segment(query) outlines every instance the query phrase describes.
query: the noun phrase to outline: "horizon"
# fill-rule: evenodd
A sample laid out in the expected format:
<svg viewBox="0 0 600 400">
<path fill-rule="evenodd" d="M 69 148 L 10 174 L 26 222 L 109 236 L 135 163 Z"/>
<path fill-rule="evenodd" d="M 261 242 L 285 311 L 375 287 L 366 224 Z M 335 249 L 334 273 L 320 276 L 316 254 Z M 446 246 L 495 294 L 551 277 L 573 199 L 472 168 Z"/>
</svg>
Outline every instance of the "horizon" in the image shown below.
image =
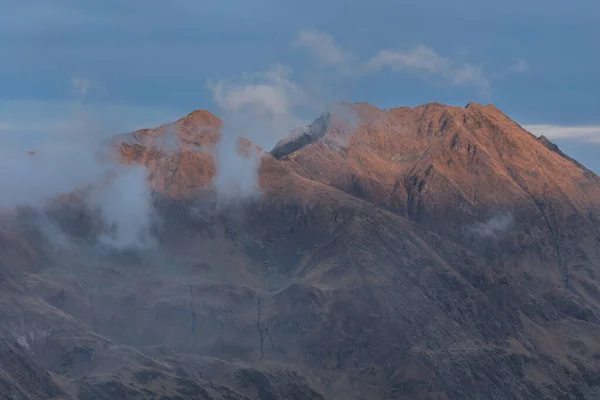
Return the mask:
<svg viewBox="0 0 600 400">
<path fill-rule="evenodd" d="M 197 109 L 205 109 L 225 119 L 262 120 L 252 126 L 256 129 L 267 127 L 274 143 L 293 128 L 317 117 L 325 104 L 340 101 L 365 102 L 382 109 L 405 106 L 412 107 L 433 102 L 464 107 L 467 103 L 493 104 L 536 136 L 545 135 L 568 155 L 600 174 L 600 162 L 595 155 L 600 151 L 600 99 L 594 89 L 600 81 L 600 55 L 570 43 L 588 43 L 600 27 L 600 3 L 584 0 L 576 9 L 558 0 L 546 2 L 543 10 L 531 4 L 518 6 L 515 0 L 503 5 L 482 5 L 473 0 L 463 0 L 451 7 L 440 0 L 401 4 L 383 0 L 366 3 L 355 0 L 343 3 L 332 1 L 285 5 L 267 0 L 248 4 L 238 0 L 225 4 L 210 0 L 201 5 L 178 0 L 167 5 L 158 2 L 104 3 L 64 1 L 51 5 L 39 0 L 21 4 L 0 0 L 0 36 L 6 38 L 0 46 L 5 58 L 0 68 L 0 136 L 5 147 L 30 148 L 32 144 L 65 132 L 91 130 L 93 135 L 122 133 L 172 122 Z"/>
</svg>

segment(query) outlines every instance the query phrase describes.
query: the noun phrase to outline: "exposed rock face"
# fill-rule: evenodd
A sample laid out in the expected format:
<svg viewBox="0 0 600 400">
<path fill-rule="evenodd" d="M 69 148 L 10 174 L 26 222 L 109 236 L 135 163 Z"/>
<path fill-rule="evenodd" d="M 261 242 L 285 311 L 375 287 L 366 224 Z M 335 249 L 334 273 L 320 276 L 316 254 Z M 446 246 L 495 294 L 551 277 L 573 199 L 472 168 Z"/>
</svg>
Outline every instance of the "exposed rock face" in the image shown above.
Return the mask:
<svg viewBox="0 0 600 400">
<path fill-rule="evenodd" d="M 383 110 L 364 104 L 353 105 L 359 124 L 349 132 L 325 113 L 304 131 L 280 142 L 271 153 L 262 153 L 260 169 L 261 198 L 239 204 L 218 205 L 211 192 L 211 182 L 217 172 L 211 150 L 219 139 L 220 119 L 200 110 L 170 125 L 115 138 L 123 161 L 147 165 L 162 223 L 157 233 L 160 246 L 143 252 L 100 253 L 78 239 L 90 228 L 69 230 L 78 251 L 53 248 L 27 226 L 32 217 L 24 212 L 0 238 L 0 342 L 5 348 L 0 359 L 0 392 L 5 398 L 158 399 L 589 399 L 600 398 L 600 330 L 598 266 L 600 262 L 600 179 L 561 153 L 549 141 L 534 137 L 492 106 L 447 107 L 436 103 L 418 107 Z M 69 219 L 69 224 L 87 227 L 83 216 Z"/>
<path fill-rule="evenodd" d="M 275 158 L 279 159 L 284 156 L 288 155 L 310 144 L 315 142 L 324 137 L 327 132 L 330 114 L 326 113 L 320 117 L 308 126 L 306 127 L 298 128 L 298 131 L 292 133 L 291 137 L 278 142 L 274 149 L 270 152 Z"/>
</svg>

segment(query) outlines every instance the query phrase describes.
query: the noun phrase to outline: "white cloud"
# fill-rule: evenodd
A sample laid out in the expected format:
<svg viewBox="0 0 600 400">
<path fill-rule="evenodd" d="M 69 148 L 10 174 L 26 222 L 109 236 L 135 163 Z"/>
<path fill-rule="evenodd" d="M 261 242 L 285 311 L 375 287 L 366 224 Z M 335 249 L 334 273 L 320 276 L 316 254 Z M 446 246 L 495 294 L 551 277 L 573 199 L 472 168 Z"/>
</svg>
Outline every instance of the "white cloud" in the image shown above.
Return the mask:
<svg viewBox="0 0 600 400">
<path fill-rule="evenodd" d="M 238 132 L 243 136 L 261 145 L 266 145 L 274 135 L 280 135 L 298 126 L 301 122 L 294 114 L 294 108 L 298 106 L 305 101 L 306 95 L 291 78 L 291 69 L 280 65 L 276 65 L 267 71 L 254 74 L 245 74 L 243 83 L 235 83 L 224 81 L 209 84 L 209 88 L 213 94 L 213 99 L 226 118 L 231 118 L 230 124 L 235 123 L 245 132 Z"/>
<path fill-rule="evenodd" d="M 86 193 L 86 204 L 100 215 L 99 221 L 106 229 L 106 234 L 99 238 L 112 247 L 122 248 L 150 245 L 150 233 L 153 216 L 151 192 L 146 185 L 146 170 L 142 167 L 131 167 L 120 163 L 104 146 L 103 136 L 96 134 L 98 130 L 88 123 L 78 126 L 81 122 L 73 121 L 70 128 L 55 132 L 46 132 L 45 142 L 32 147 L 36 152 L 34 156 L 12 144 L 6 135 L 0 136 L 0 185 L 4 190 L 4 194 L 0 200 L 0 210 L 9 210 L 18 205 L 27 205 L 43 212 L 48 201 L 62 194 L 84 189 Z"/>
<path fill-rule="evenodd" d="M 381 50 L 366 63 L 372 70 L 380 70 L 385 68 L 389 68 L 395 71 L 401 71 L 409 69 L 422 70 L 431 73 L 441 73 L 451 68 L 452 64 L 451 60 L 440 56 L 430 48 L 420 45 L 409 51 L 401 51 Z"/>
<path fill-rule="evenodd" d="M 244 84 L 238 84 L 222 81 L 208 85 L 213 94 L 213 99 L 219 107 L 227 112 L 239 113 L 245 109 L 249 109 L 264 116 L 276 117 L 289 115 L 290 109 L 290 103 L 292 95 L 296 90 L 296 86 L 289 78 L 290 72 L 285 67 L 279 66 L 275 66 L 272 70 L 259 74 L 246 75 L 246 78 L 252 81 Z"/>
<path fill-rule="evenodd" d="M 345 51 L 335 43 L 334 37 L 327 33 L 315 30 L 301 30 L 293 44 L 293 48 L 304 48 L 312 52 L 316 59 L 324 65 L 334 67 L 343 73 L 349 73 L 356 72 L 359 67 L 359 61 L 357 57 L 351 53 Z"/>
<path fill-rule="evenodd" d="M 524 60 L 520 59 L 513 65 L 509 68 L 509 71 L 516 74 L 522 74 L 527 73 L 530 69 L 530 67 L 528 63 Z"/>
<path fill-rule="evenodd" d="M 550 139 L 557 139 L 574 140 L 584 142 L 600 144 L 600 125 L 593 126 L 570 126 L 556 125 L 535 124 L 531 125 L 525 125 L 524 128 L 537 136 L 543 135 Z"/>
<path fill-rule="evenodd" d="M 89 105 L 76 101 L 16 101 L 0 99 L 0 186 L 6 191 L 0 200 L 0 210 L 11 209 L 17 205 L 30 205 L 43 213 L 48 201 L 62 194 L 84 189 L 86 203 L 99 217 L 98 221 L 105 229 L 99 240 L 112 247 L 121 248 L 153 245 L 151 231 L 155 218 L 151 191 L 147 184 L 147 172 L 145 167 L 128 166 L 120 163 L 112 148 L 107 148 L 105 139 L 117 133 L 133 130 L 143 124 L 151 127 L 175 118 L 166 116 L 171 112 L 150 108 L 113 105 Z M 86 78 L 73 78 L 71 87 L 83 96 L 88 92 L 90 81 Z M 36 150 L 32 157 L 27 150 Z M 182 112 L 172 112 L 179 117 Z M 101 122 L 110 120 L 110 125 Z"/>
<path fill-rule="evenodd" d="M 373 57 L 366 63 L 371 70 L 378 71 L 387 68 L 397 72 L 410 71 L 418 71 L 443 77 L 448 82 L 453 85 L 460 86 L 472 86 L 477 87 L 486 92 L 490 90 L 490 83 L 481 66 L 475 66 L 470 64 L 466 64 L 459 66 L 449 58 L 440 55 L 430 48 L 424 45 L 420 45 L 408 51 L 400 51 L 382 50 Z"/>
<path fill-rule="evenodd" d="M 307 48 L 321 64 L 336 68 L 338 72 L 346 74 L 351 73 L 368 73 L 377 72 L 387 68 L 395 72 L 419 72 L 442 77 L 448 83 L 457 86 L 471 86 L 479 88 L 487 94 L 490 89 L 490 83 L 481 66 L 469 64 L 459 64 L 450 58 L 442 56 L 430 48 L 424 45 L 420 45 L 408 50 L 396 50 L 382 49 L 369 59 L 362 62 L 356 55 L 344 50 L 336 44 L 332 36 L 327 33 L 314 30 L 302 30 L 294 42 L 293 48 Z"/>
<path fill-rule="evenodd" d="M 258 182 L 259 155 L 251 149 L 247 155 L 240 149 L 240 139 L 244 138 L 263 147 L 271 146 L 284 135 L 303 123 L 296 115 L 296 109 L 306 101 L 306 95 L 292 79 L 290 68 L 277 65 L 265 72 L 244 75 L 241 82 L 222 81 L 214 83 L 210 82 L 209 87 L 213 95 L 213 100 L 221 111 L 224 121 L 221 140 L 216 149 L 217 169 L 214 185 L 221 202 L 226 202 L 250 199 L 261 194 Z"/>
<path fill-rule="evenodd" d="M 478 222 L 469 228 L 473 232 L 482 236 L 489 237 L 496 236 L 507 231 L 512 225 L 514 221 L 514 216 L 510 213 L 505 213 L 496 215 L 484 222 Z"/>
</svg>

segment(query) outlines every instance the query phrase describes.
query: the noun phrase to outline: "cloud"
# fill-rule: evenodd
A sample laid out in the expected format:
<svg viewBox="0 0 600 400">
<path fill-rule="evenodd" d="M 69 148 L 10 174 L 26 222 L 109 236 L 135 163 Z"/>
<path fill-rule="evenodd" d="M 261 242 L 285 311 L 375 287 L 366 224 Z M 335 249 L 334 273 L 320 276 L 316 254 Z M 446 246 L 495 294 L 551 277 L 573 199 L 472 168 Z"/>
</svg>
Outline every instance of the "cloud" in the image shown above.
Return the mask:
<svg viewBox="0 0 600 400">
<path fill-rule="evenodd" d="M 571 140 L 590 143 L 600 144 L 600 125 L 582 126 L 544 125 L 546 124 L 534 124 L 530 125 L 524 125 L 523 128 L 538 136 L 543 135 L 550 139 L 558 139 Z"/>
<path fill-rule="evenodd" d="M 335 103 L 325 97 L 320 90 L 329 82 L 320 82 L 311 75 L 310 82 L 300 82 L 293 79 L 291 67 L 275 65 L 266 71 L 258 73 L 244 74 L 240 82 L 229 81 L 209 82 L 208 86 L 223 118 L 222 138 L 216 148 L 217 172 L 214 182 L 214 186 L 221 201 L 228 202 L 255 198 L 261 194 L 258 180 L 261 152 L 254 150 L 253 146 L 240 145 L 242 137 L 264 148 L 271 148 L 283 138 L 292 140 L 294 136 L 309 132 L 308 120 L 313 121 L 316 112 L 328 115 L 328 121 L 334 123 L 338 129 L 323 139 L 326 144 L 337 149 L 347 146 L 359 122 L 353 106 L 343 103 Z M 330 61 L 341 62 L 342 58 L 337 55 Z M 313 32 L 303 37 L 305 43 Z"/>
<path fill-rule="evenodd" d="M 324 65 L 336 68 L 340 73 L 351 73 L 356 72 L 360 67 L 358 58 L 353 54 L 343 50 L 335 42 L 334 37 L 327 33 L 315 30 L 302 30 L 293 43 L 292 48 L 303 48 L 309 50 L 318 61 Z"/>
<path fill-rule="evenodd" d="M 513 65 L 509 68 L 509 72 L 516 74 L 522 74 L 527 73 L 530 69 L 530 67 L 528 63 L 524 60 L 520 59 Z"/>
<path fill-rule="evenodd" d="M 482 66 L 469 64 L 459 64 L 447 57 L 442 56 L 430 48 L 424 45 L 419 45 L 408 50 L 396 50 L 382 49 L 366 61 L 361 61 L 356 55 L 344 50 L 335 43 L 334 39 L 330 34 L 315 30 L 302 30 L 293 43 L 292 48 L 303 48 L 309 50 L 316 59 L 323 65 L 334 68 L 341 74 L 367 74 L 389 69 L 398 73 L 410 72 L 422 73 L 442 77 L 447 83 L 457 86 L 471 86 L 479 88 L 487 94 L 491 88 L 490 82 L 484 71 Z"/>
<path fill-rule="evenodd" d="M 227 130 L 239 137 L 243 137 L 263 147 L 271 146 L 281 135 L 300 125 L 304 122 L 298 115 L 298 110 L 302 108 L 309 103 L 309 98 L 315 100 L 292 79 L 292 69 L 286 66 L 276 64 L 264 72 L 243 74 L 241 82 L 223 81 L 209 83 L 208 88 L 212 93 L 214 102 L 222 113 L 227 124 Z"/>
<path fill-rule="evenodd" d="M 17 206 L 27 205 L 41 211 L 57 196 L 81 191 L 85 192 L 86 203 L 90 208 L 101 215 L 101 221 L 108 229 L 101 239 L 106 238 L 105 243 L 118 248 L 138 246 L 146 243 L 150 227 L 151 215 L 148 205 L 152 203 L 149 191 L 141 188 L 146 187 L 145 172 L 120 164 L 115 160 L 102 160 L 98 152 L 102 145 L 95 141 L 78 141 L 74 143 L 71 138 L 65 137 L 63 141 L 57 138 L 55 142 L 38 149 L 34 156 L 4 146 L 0 152 L 0 185 L 6 190 L 0 202 L 0 207 L 5 211 Z"/>
<path fill-rule="evenodd" d="M 510 228 L 514 221 L 514 216 L 510 213 L 502 213 L 494 216 L 484 222 L 478 222 L 470 228 L 471 231 L 479 235 L 486 237 L 493 237 L 505 232 Z"/>
<path fill-rule="evenodd" d="M 479 88 L 486 93 L 491 90 L 491 85 L 483 70 L 483 67 L 467 64 L 457 69 L 451 69 L 441 74 L 450 79 L 453 84 L 459 86 L 463 85 L 468 86 L 474 86 Z"/>
<path fill-rule="evenodd" d="M 154 244 L 155 240 L 151 234 L 153 225 L 157 220 L 156 213 L 153 207 L 152 193 L 147 181 L 148 172 L 144 166 L 113 167 L 114 174 L 105 185 L 98 186 L 90 192 L 89 201 L 90 206 L 98 211 L 102 220 L 106 225 L 107 229 L 99 238 L 103 244 L 120 249 L 131 247 L 144 247 Z"/>
<path fill-rule="evenodd" d="M 328 125 L 335 128 L 328 131 L 326 136 L 323 139 L 324 143 L 333 148 L 339 150 L 348 147 L 352 138 L 356 133 L 360 124 L 360 118 L 356 112 L 356 108 L 347 103 L 335 103 L 326 108 L 329 115 Z"/>
<path fill-rule="evenodd" d="M 267 71 L 254 74 L 245 74 L 245 83 L 233 83 L 225 81 L 214 83 L 209 83 L 209 88 L 213 94 L 213 99 L 218 107 L 224 112 L 239 118 L 245 117 L 262 119 L 261 121 L 270 123 L 285 122 L 291 118 L 293 105 L 302 99 L 303 93 L 291 79 L 291 69 L 280 65 L 276 65 Z"/>
<path fill-rule="evenodd" d="M 98 238 L 103 243 L 117 249 L 152 245 L 150 231 L 155 220 L 151 191 L 147 185 L 145 168 L 125 165 L 119 162 L 112 147 L 108 147 L 107 138 L 116 132 L 105 132 L 106 127 L 91 116 L 82 113 L 76 114 L 52 124 L 46 132 L 43 125 L 17 126 L 11 123 L 3 125 L 9 130 L 0 136 L 0 184 L 4 193 L 0 201 L 0 208 L 3 212 L 13 210 L 18 206 L 28 206 L 38 210 L 42 217 L 38 220 L 41 232 L 48 232 L 48 226 L 43 217 L 52 201 L 62 194 L 82 193 L 84 205 L 99 218 L 97 222 L 105 228 Z M 23 148 L 23 135 L 30 126 L 37 129 L 35 135 L 43 135 L 37 141 L 30 143 L 29 150 L 36 150 L 33 156 Z M 17 132 L 19 137 L 15 141 L 11 135 Z"/>
<path fill-rule="evenodd" d="M 216 149 L 217 173 L 214 181 L 215 189 L 222 200 L 254 198 L 260 194 L 258 182 L 258 170 L 260 162 L 260 153 L 251 147 L 240 147 L 241 139 L 245 138 L 261 146 L 271 146 L 282 136 L 304 122 L 296 115 L 296 111 L 307 99 L 306 94 L 291 77 L 292 73 L 290 68 L 278 64 L 264 72 L 244 75 L 241 82 L 222 81 L 209 83 L 209 88 L 213 95 L 213 100 L 223 115 L 224 123 L 222 130 L 222 138 Z"/>
<path fill-rule="evenodd" d="M 407 71 L 420 72 L 443 77 L 448 83 L 458 86 L 472 86 L 477 87 L 486 92 L 490 90 L 490 83 L 481 66 L 476 66 L 469 64 L 458 66 L 449 58 L 441 56 L 429 47 L 421 45 L 407 51 L 401 51 L 381 50 L 367 62 L 368 68 L 373 71 L 379 71 L 388 68 L 396 72 L 403 72 Z"/>
<path fill-rule="evenodd" d="M 451 60 L 440 56 L 431 49 L 422 45 L 416 47 L 409 51 L 405 52 L 401 51 L 381 50 L 366 63 L 370 69 L 378 71 L 385 68 L 389 68 L 395 71 L 401 71 L 409 69 L 422 70 L 434 74 L 438 74 L 450 69 L 452 65 Z"/>
</svg>

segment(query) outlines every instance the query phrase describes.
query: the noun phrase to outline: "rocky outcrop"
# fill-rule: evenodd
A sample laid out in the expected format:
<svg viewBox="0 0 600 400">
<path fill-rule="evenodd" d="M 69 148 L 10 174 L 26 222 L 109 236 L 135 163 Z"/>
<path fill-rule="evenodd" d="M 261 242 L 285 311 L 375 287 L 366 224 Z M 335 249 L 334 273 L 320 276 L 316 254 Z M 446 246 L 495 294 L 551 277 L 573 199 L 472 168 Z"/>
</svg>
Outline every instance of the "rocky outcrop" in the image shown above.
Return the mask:
<svg viewBox="0 0 600 400">
<path fill-rule="evenodd" d="M 307 126 L 299 128 L 295 131 L 287 138 L 277 143 L 273 150 L 269 153 L 278 159 L 279 159 L 292 153 L 306 146 L 315 142 L 324 137 L 327 132 L 330 114 L 326 113 Z"/>
<path fill-rule="evenodd" d="M 593 174 L 592 172 L 576 160 L 561 151 L 559 147 L 545 136 L 541 135 L 538 139 L 545 147 L 554 152 L 558 154 L 562 157 L 568 160 L 583 170 L 589 172 Z"/>
</svg>

